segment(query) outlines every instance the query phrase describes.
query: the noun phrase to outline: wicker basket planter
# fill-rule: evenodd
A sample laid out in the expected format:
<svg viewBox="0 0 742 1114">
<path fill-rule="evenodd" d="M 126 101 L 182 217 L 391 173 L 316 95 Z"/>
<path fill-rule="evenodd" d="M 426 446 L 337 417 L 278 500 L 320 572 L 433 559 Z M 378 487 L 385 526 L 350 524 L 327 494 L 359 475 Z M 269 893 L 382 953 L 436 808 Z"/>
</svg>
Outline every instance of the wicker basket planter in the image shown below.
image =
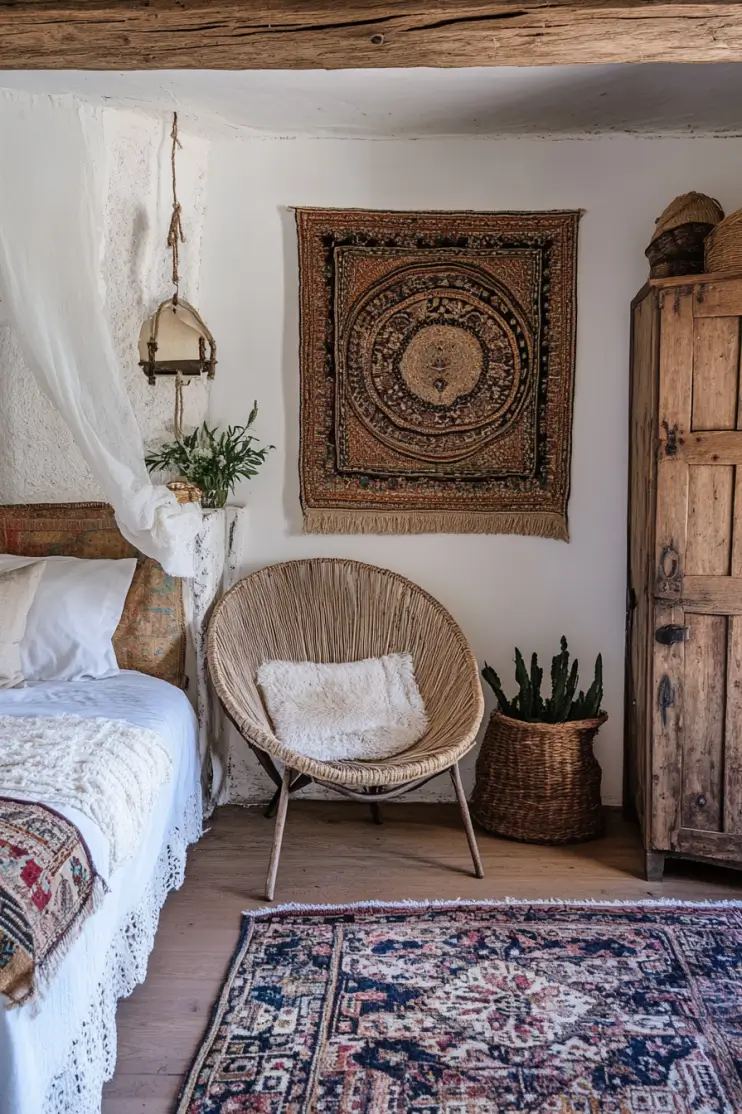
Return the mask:
<svg viewBox="0 0 742 1114">
<path fill-rule="evenodd" d="M 524 722 L 493 712 L 477 761 L 475 789 L 470 802 L 472 817 L 484 828 L 501 836 L 531 843 L 558 844 L 583 841 L 599 837 L 604 831 L 600 792 L 601 769 L 593 753 L 593 739 L 606 717 L 553 724 Z"/>
</svg>

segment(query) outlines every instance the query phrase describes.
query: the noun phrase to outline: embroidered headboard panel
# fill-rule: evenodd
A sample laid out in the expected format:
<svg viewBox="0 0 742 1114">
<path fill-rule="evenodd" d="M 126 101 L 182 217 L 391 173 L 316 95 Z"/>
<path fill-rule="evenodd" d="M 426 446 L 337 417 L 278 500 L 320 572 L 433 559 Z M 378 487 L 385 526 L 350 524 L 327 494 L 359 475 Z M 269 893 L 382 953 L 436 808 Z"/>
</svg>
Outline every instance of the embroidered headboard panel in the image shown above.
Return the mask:
<svg viewBox="0 0 742 1114">
<path fill-rule="evenodd" d="M 103 503 L 79 503 L 75 504 L 37 504 L 0 506 L 0 552 L 26 556 L 70 556 L 89 559 L 117 559 L 135 556 L 139 562 L 113 642 L 120 668 L 135 670 L 161 678 L 182 688 L 185 683 L 186 634 L 181 581 L 166 574 L 158 563 L 142 554 L 124 538 L 117 527 L 112 509 Z"/>
</svg>

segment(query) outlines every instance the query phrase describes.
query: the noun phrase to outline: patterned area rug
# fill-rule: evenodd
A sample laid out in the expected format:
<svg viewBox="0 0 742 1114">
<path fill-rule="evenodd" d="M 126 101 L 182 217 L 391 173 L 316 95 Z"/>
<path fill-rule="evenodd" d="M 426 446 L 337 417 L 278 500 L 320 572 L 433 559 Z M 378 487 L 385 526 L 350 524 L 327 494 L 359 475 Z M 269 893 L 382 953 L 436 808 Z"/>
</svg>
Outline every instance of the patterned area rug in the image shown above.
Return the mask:
<svg viewBox="0 0 742 1114">
<path fill-rule="evenodd" d="M 511 532 L 567 539 L 576 302 L 575 286 L 578 213 L 386 212 L 300 209 L 297 213 L 301 290 L 301 493 L 306 531 L 329 533 Z"/>
<path fill-rule="evenodd" d="M 742 1109 L 742 905 L 459 904 L 452 905 L 275 909 L 246 917 L 242 937 L 206 1037 L 183 1091 L 177 1114 L 537 1114 L 734 1114 Z"/>
</svg>

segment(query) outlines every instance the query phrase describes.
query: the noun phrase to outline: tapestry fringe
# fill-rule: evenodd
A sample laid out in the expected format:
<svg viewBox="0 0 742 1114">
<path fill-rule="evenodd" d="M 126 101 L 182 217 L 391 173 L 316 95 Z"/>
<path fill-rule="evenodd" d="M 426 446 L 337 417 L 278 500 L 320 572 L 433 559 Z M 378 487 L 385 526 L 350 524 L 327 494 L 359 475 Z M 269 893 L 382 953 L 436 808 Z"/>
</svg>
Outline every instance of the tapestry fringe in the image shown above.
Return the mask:
<svg viewBox="0 0 742 1114">
<path fill-rule="evenodd" d="M 570 541 L 566 515 L 549 512 L 436 512 L 418 511 L 414 512 L 316 509 L 304 509 L 304 532 L 322 534 L 411 534 L 430 533 L 471 534 L 516 534 L 526 536 L 539 536 L 562 541 Z"/>
<path fill-rule="evenodd" d="M 274 906 L 269 905 L 242 911 L 245 918 L 268 917 L 275 914 L 308 913 L 339 913 L 390 910 L 405 911 L 466 908 L 499 909 L 515 906 L 604 907 L 608 908 L 645 907 L 650 908 L 675 907 L 704 909 L 715 908 L 742 908 L 742 899 L 723 899 L 700 901 L 670 898 L 623 900 L 541 898 L 527 899 L 506 897 L 502 899 L 446 899 L 385 901 L 372 899 L 340 904 L 317 904 L 287 903 Z"/>
</svg>

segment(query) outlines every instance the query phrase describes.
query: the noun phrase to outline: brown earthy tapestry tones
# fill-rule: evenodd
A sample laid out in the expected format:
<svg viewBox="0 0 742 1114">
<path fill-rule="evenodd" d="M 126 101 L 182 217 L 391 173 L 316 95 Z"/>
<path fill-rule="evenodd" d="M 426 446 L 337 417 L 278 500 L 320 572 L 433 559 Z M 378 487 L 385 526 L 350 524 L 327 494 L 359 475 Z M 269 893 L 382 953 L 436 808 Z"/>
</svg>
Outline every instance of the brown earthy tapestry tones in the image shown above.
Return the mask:
<svg viewBox="0 0 742 1114">
<path fill-rule="evenodd" d="M 301 492 L 305 531 L 322 533 L 507 532 L 567 539 L 576 303 L 575 292 L 578 213 L 406 213 L 302 209 L 297 212 L 300 266 L 301 332 Z"/>
</svg>

